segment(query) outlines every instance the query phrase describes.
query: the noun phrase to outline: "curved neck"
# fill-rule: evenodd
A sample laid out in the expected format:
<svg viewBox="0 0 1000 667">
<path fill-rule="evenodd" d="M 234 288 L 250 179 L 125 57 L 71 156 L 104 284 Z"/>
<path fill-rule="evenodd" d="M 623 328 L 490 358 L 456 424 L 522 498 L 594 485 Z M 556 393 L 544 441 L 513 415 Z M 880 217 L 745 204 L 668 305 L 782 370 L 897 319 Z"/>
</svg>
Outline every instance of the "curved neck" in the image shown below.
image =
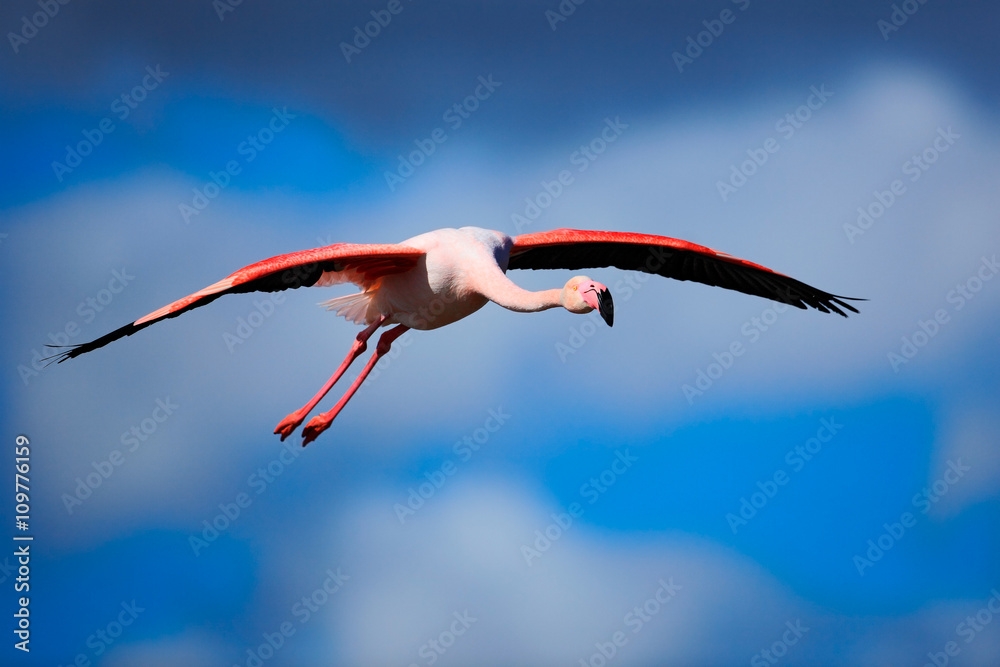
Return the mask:
<svg viewBox="0 0 1000 667">
<path fill-rule="evenodd" d="M 489 300 L 507 309 L 517 312 L 537 312 L 561 306 L 562 289 L 552 289 L 535 292 L 522 289 L 505 276 L 499 268 L 495 271 L 478 277 L 476 286 L 478 291 Z"/>
</svg>

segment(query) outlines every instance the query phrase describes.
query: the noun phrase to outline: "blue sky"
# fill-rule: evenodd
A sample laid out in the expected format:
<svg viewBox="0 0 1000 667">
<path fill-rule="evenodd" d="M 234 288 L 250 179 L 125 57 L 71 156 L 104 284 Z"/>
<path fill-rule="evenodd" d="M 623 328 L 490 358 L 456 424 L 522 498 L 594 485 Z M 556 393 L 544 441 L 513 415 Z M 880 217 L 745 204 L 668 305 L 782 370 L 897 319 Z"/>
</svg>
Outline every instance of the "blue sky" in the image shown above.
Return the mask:
<svg viewBox="0 0 1000 667">
<path fill-rule="evenodd" d="M 3 664 L 377 665 L 558 664 L 612 664 L 922 665 L 950 650 L 952 665 L 994 664 L 1000 648 L 1000 585 L 998 411 L 998 163 L 996 10 L 974 2 L 912 4 L 905 23 L 890 2 L 584 3 L 555 23 L 559 3 L 240 4 L 220 17 L 212 2 L 66 4 L 43 20 L 41 4 L 17 0 L 0 9 L 6 39 L 0 65 L 0 262 L 5 278 L 3 417 L 7 441 L 31 440 L 31 654 L 4 646 Z M 404 335 L 328 432 L 304 450 L 279 444 L 273 427 L 321 386 L 345 354 L 357 329 L 315 305 L 349 287 L 229 297 L 61 365 L 38 369 L 31 360 L 49 341 L 89 341 L 261 258 L 336 242 L 396 242 L 435 228 L 467 224 L 516 233 L 563 227 L 633 231 L 679 237 L 753 260 L 831 292 L 869 299 L 851 319 L 806 312 L 720 289 L 600 269 L 587 272 L 616 294 L 616 326 L 556 310 L 528 316 L 491 306 L 448 328 Z M 569 272 L 511 272 L 529 290 L 562 285 Z M 379 17 L 385 25 L 347 61 L 342 44 Z M 18 606 L 7 562 L 1 559 L 5 610 Z M 551 201 L 541 196 L 567 170 L 572 178 Z M 621 128 L 613 142 L 595 143 L 609 123 Z"/>
</svg>

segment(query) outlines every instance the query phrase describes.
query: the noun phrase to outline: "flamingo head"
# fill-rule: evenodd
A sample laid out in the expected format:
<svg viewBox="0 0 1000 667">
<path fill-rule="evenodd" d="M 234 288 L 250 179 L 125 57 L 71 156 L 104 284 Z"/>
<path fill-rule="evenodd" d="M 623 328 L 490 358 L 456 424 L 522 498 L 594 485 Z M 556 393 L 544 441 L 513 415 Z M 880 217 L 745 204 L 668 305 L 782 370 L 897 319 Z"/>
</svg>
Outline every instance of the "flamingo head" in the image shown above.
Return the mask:
<svg viewBox="0 0 1000 667">
<path fill-rule="evenodd" d="M 578 276 L 569 280 L 564 287 L 561 301 L 563 306 L 572 313 L 585 314 L 597 310 L 608 326 L 613 326 L 614 312 L 614 303 L 609 289 L 604 285 L 585 276 Z"/>
</svg>

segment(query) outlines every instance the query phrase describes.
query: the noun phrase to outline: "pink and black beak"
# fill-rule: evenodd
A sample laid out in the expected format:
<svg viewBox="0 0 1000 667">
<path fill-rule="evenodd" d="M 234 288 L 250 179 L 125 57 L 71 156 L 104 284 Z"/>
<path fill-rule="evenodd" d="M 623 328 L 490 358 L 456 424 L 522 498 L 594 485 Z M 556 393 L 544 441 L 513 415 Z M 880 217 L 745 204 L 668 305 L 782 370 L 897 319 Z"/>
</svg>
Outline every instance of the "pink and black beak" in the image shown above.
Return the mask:
<svg viewBox="0 0 1000 667">
<path fill-rule="evenodd" d="M 614 314 L 614 304 L 609 288 L 595 281 L 584 292 L 584 298 L 587 303 L 596 309 L 609 327 L 613 326 Z M 596 296 L 596 303 L 594 303 L 594 298 L 589 295 L 593 292 Z"/>
</svg>

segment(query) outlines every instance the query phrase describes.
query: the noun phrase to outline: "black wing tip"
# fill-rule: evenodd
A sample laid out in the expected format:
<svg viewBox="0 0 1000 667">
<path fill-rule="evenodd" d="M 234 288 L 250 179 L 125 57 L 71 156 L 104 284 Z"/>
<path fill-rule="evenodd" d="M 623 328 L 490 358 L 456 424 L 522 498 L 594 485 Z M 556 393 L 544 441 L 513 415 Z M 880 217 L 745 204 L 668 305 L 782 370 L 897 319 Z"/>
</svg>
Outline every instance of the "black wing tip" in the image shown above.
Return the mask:
<svg viewBox="0 0 1000 667">
<path fill-rule="evenodd" d="M 829 295 L 827 305 L 837 313 L 846 318 L 848 315 L 835 306 L 839 306 L 856 314 L 860 314 L 860 311 L 846 301 L 866 302 L 869 299 L 834 295 Z"/>
<path fill-rule="evenodd" d="M 140 325 L 132 323 L 123 326 L 118 329 L 92 341 L 84 343 L 65 346 L 45 344 L 45 347 L 63 350 L 48 357 L 43 358 L 42 361 L 48 361 L 47 367 L 53 363 L 61 363 L 65 361 L 102 347 L 114 341 L 129 335 L 147 326 L 153 322 L 147 322 Z"/>
<path fill-rule="evenodd" d="M 66 346 L 46 344 L 45 347 L 56 349 L 57 348 L 67 348 L 62 351 L 47 357 L 43 357 L 40 361 L 49 362 L 44 365 L 47 367 L 54 363 L 58 364 L 85 352 L 78 349 L 87 344 L 67 345 Z"/>
<path fill-rule="evenodd" d="M 823 313 L 834 313 L 846 318 L 848 314 L 843 311 L 849 311 L 856 314 L 860 314 L 859 310 L 846 301 L 867 301 L 868 299 L 835 295 L 818 290 L 798 281 L 794 281 L 791 285 L 783 285 L 776 293 L 772 293 L 771 298 L 787 305 L 791 305 L 801 309 L 807 309 L 812 308 Z"/>
</svg>

